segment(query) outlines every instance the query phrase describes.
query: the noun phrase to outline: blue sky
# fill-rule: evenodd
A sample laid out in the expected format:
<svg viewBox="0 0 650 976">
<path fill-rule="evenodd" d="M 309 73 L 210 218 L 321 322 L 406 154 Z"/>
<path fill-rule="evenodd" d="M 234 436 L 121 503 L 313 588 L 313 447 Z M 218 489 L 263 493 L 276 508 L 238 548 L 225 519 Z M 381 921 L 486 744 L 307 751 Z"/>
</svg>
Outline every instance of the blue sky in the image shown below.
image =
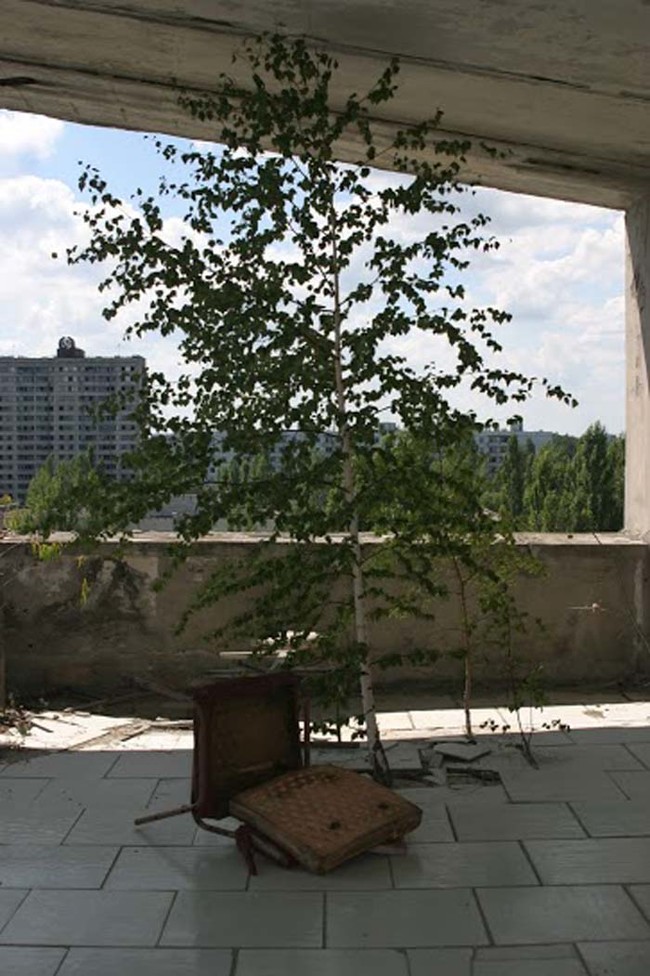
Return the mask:
<svg viewBox="0 0 650 976">
<path fill-rule="evenodd" d="M 493 304 L 511 312 L 514 320 L 501 332 L 507 363 L 526 372 L 546 376 L 570 390 L 581 403 L 574 411 L 539 397 L 522 408 L 526 427 L 580 434 L 591 421 L 600 420 L 614 433 L 624 428 L 623 278 L 624 256 L 622 216 L 616 212 L 489 190 L 479 190 L 471 206 L 478 206 L 492 216 L 491 232 L 502 241 L 500 251 L 478 258 L 465 282 L 473 304 Z M 81 200 L 76 186 L 80 160 L 98 165 L 116 194 L 126 196 L 137 186 L 152 187 L 160 165 L 151 143 L 140 134 L 79 126 L 40 117 L 0 111 L 0 355 L 52 355 L 60 335 L 71 334 L 89 355 L 143 354 L 152 366 L 174 376 L 178 371 L 178 359 L 173 342 L 154 340 L 125 343 L 122 334 L 125 322 L 106 323 L 101 316 L 102 300 L 97 291 L 98 272 L 88 267 L 68 268 L 63 261 L 53 262 L 51 254 L 75 243 L 83 232 L 74 212 Z M 406 344 L 403 351 L 416 363 L 422 363 L 423 350 L 415 343 Z"/>
</svg>

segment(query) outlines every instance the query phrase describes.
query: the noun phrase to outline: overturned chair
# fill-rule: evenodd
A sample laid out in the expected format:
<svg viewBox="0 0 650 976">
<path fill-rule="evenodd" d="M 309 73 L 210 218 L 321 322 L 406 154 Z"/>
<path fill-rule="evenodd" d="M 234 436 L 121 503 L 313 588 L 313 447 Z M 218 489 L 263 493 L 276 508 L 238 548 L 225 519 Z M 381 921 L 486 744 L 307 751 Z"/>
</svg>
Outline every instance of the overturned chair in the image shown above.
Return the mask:
<svg viewBox="0 0 650 976">
<path fill-rule="evenodd" d="M 325 873 L 358 854 L 383 844 L 397 842 L 420 824 L 422 810 L 393 791 L 356 772 L 331 765 L 309 765 L 309 710 L 304 710 L 304 743 L 300 738 L 300 679 L 289 672 L 214 681 L 194 689 L 194 742 L 191 802 L 175 809 L 138 818 L 135 822 L 137 826 L 189 812 L 201 828 L 232 838 L 244 856 L 251 872 L 256 875 L 255 850 L 288 867 L 297 863 L 316 873 Z M 231 817 L 242 821 L 235 830 L 206 822 Z"/>
</svg>

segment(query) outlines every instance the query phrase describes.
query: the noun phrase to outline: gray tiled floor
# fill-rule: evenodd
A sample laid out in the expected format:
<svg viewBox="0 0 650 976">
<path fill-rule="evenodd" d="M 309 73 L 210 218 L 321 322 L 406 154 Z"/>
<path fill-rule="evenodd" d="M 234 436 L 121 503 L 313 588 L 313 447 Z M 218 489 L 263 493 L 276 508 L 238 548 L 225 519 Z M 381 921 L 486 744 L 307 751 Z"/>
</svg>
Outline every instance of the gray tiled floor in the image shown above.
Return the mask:
<svg viewBox="0 0 650 976">
<path fill-rule="evenodd" d="M 47 806 L 41 806 L 36 799 L 29 802 L 3 802 L 0 815 L 0 844 L 61 844 L 77 820 L 83 812 L 83 808 L 71 803 L 53 803 Z"/>
<path fill-rule="evenodd" d="M 257 877 L 251 877 L 248 888 L 252 891 L 295 890 L 312 891 L 325 891 L 348 890 L 354 891 L 375 890 L 385 890 L 391 888 L 391 878 L 389 860 L 386 856 L 367 854 L 345 864 L 335 871 L 324 875 L 316 875 L 300 868 L 296 867 L 289 871 L 273 864 L 265 864 Z"/>
<path fill-rule="evenodd" d="M 600 802 L 596 801 L 572 802 L 571 807 L 589 835 L 595 837 L 650 836 L 649 798 L 645 800 L 613 801 Z"/>
<path fill-rule="evenodd" d="M 479 948 L 476 952 L 471 976 L 551 976 L 586 976 L 587 972 L 574 945 L 555 945 Z"/>
<path fill-rule="evenodd" d="M 487 888 L 478 891 L 478 897 L 494 940 L 498 944 L 530 944 L 605 939 L 650 939 L 650 926 L 621 886 L 575 886 L 526 888 Z"/>
<path fill-rule="evenodd" d="M 585 831 L 565 803 L 541 803 L 509 805 L 502 809 L 487 809 L 476 805 L 450 808 L 451 819 L 457 836 L 460 841 L 495 841 L 552 838 L 577 838 L 585 836 Z"/>
<path fill-rule="evenodd" d="M 55 976 L 66 953 L 66 949 L 58 948 L 53 948 L 14 946 L 0 946 L 0 973 L 10 976 Z"/>
<path fill-rule="evenodd" d="M 185 750 L 152 752 L 147 750 L 140 752 L 126 752 L 118 758 L 110 772 L 109 778 L 147 778 L 152 779 L 171 778 L 188 778 L 191 774 L 191 751 Z"/>
<path fill-rule="evenodd" d="M 317 948 L 322 946 L 324 908 L 323 895 L 315 892 L 277 892 L 271 896 L 264 892 L 180 892 L 176 898 L 161 940 L 161 945 L 172 946 L 295 948 Z"/>
<path fill-rule="evenodd" d="M 576 884 L 609 884 L 650 883 L 650 838 L 618 838 L 612 839 L 557 840 L 529 841 L 524 844 L 543 883 L 549 885 Z"/>
<path fill-rule="evenodd" d="M 520 846 L 514 842 L 472 842 L 447 844 L 411 844 L 405 857 L 394 859 L 393 870 L 396 888 L 446 888 L 479 887 L 495 885 L 537 885 L 537 878 Z"/>
<path fill-rule="evenodd" d="M 486 943 L 488 939 L 471 891 L 464 888 L 444 891 L 401 891 L 346 893 L 337 892 L 328 895 L 326 945 L 334 947 L 420 947 L 480 945 Z"/>
<path fill-rule="evenodd" d="M 76 751 L 55 753 L 43 756 L 38 755 L 30 758 L 28 762 L 11 762 L 0 774 L 0 779 L 25 777 L 32 778 L 56 778 L 62 780 L 70 778 L 74 780 L 87 779 L 98 779 L 105 776 L 114 764 L 119 754 L 112 752 L 82 752 Z"/>
<path fill-rule="evenodd" d="M 10 803 L 27 803 L 39 795 L 50 782 L 48 779 L 35 779 L 20 777 L 5 777 L 0 779 L 0 802 L 3 806 Z"/>
<path fill-rule="evenodd" d="M 578 946 L 580 952 L 588 968 L 590 976 L 647 976 L 650 971 L 650 941 L 643 942 L 601 942 L 583 943 Z"/>
<path fill-rule="evenodd" d="M 100 887 L 118 854 L 119 848 L 98 846 L 86 847 L 71 847 L 48 845 L 41 846 L 28 844 L 0 846 L 0 884 L 5 888 L 95 889 Z"/>
<path fill-rule="evenodd" d="M 359 974 L 372 974 L 372 976 L 408 976 L 407 964 L 405 955 L 395 950 L 298 950 L 290 951 L 281 950 L 242 950 L 238 957 L 237 976 L 359 976 Z"/>
<path fill-rule="evenodd" d="M 228 950 L 192 949 L 134 949 L 80 948 L 71 950 L 57 976 L 135 976 L 230 976 L 232 965 L 232 952 Z"/>
<path fill-rule="evenodd" d="M 105 883 L 105 889 L 157 891 L 204 890 L 245 890 L 248 880 L 247 868 L 233 843 L 203 851 L 196 847 L 124 847 Z"/>
<path fill-rule="evenodd" d="M 611 778 L 619 787 L 626 797 L 631 799 L 650 800 L 650 771 L 620 771 L 611 773 Z"/>
<path fill-rule="evenodd" d="M 630 752 L 641 761 L 641 762 L 646 768 L 650 769 L 650 742 L 644 743 L 635 743 L 628 746 Z"/>
<path fill-rule="evenodd" d="M 13 917 L 0 933 L 0 944 L 71 946 L 152 946 L 156 944 L 173 898 L 170 892 L 129 892 L 42 890 L 32 890 Z"/>
<path fill-rule="evenodd" d="M 28 894 L 28 890 L 25 889 L 21 890 L 0 890 L 0 930 L 10 919 Z"/>
<path fill-rule="evenodd" d="M 30 763 L 10 763 L 0 770 L 0 975 L 15 976 L 367 976 L 648 976 L 650 967 L 650 728 L 599 728 L 592 739 L 586 729 L 568 736 L 548 735 L 536 750 L 540 769 L 530 769 L 505 738 L 479 764 L 501 771 L 505 787 L 458 782 L 447 787 L 403 789 L 402 793 L 423 807 L 423 822 L 403 855 L 364 855 L 328 875 L 316 876 L 299 869 L 287 871 L 259 858 L 259 876 L 249 877 L 232 841 L 198 830 L 188 814 L 135 829 L 132 821 L 139 813 L 168 809 L 189 801 L 190 749 L 120 750 L 35 755 Z M 398 748 L 403 765 L 411 765 L 418 743 L 406 741 Z"/>
<path fill-rule="evenodd" d="M 90 807 L 84 811 L 66 838 L 66 843 L 75 844 L 102 844 L 126 846 L 151 845 L 160 846 L 177 845 L 184 846 L 192 844 L 196 828 L 191 816 L 186 815 L 159 821 L 136 828 L 133 823 L 134 818 L 144 813 L 139 804 L 120 805 L 114 806 Z"/>
<path fill-rule="evenodd" d="M 439 973 L 443 976 L 471 976 L 473 950 L 465 948 L 457 949 L 421 949 L 409 950 L 407 954 L 410 967 L 410 976 L 433 976 Z"/>
</svg>

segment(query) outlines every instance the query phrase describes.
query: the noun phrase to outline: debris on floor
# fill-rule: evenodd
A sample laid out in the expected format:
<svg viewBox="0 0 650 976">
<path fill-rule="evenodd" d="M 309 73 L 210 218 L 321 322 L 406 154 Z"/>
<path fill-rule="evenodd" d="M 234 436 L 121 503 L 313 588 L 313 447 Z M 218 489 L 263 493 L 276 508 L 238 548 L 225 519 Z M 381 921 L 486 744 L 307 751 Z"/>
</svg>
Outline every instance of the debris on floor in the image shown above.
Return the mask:
<svg viewBox="0 0 650 976">
<path fill-rule="evenodd" d="M 458 742 L 453 741 L 442 743 L 443 742 L 436 743 L 433 747 L 433 754 L 441 756 L 447 759 L 458 761 L 472 762 L 480 758 L 489 754 L 492 750 L 489 746 L 474 744 L 467 742 Z"/>
</svg>

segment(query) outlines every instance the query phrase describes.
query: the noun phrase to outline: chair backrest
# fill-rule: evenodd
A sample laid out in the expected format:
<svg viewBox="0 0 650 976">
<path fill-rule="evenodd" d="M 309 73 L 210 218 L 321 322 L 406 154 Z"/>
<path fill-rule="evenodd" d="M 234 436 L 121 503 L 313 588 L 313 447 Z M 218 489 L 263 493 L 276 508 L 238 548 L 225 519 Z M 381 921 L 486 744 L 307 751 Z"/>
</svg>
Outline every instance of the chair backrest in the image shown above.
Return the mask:
<svg viewBox="0 0 650 976">
<path fill-rule="evenodd" d="M 221 679 L 194 689 L 194 744 L 192 798 L 196 816 L 219 819 L 228 816 L 230 799 L 243 790 L 263 783 L 285 772 L 302 767 L 299 724 L 299 678 L 288 673 Z"/>
</svg>

